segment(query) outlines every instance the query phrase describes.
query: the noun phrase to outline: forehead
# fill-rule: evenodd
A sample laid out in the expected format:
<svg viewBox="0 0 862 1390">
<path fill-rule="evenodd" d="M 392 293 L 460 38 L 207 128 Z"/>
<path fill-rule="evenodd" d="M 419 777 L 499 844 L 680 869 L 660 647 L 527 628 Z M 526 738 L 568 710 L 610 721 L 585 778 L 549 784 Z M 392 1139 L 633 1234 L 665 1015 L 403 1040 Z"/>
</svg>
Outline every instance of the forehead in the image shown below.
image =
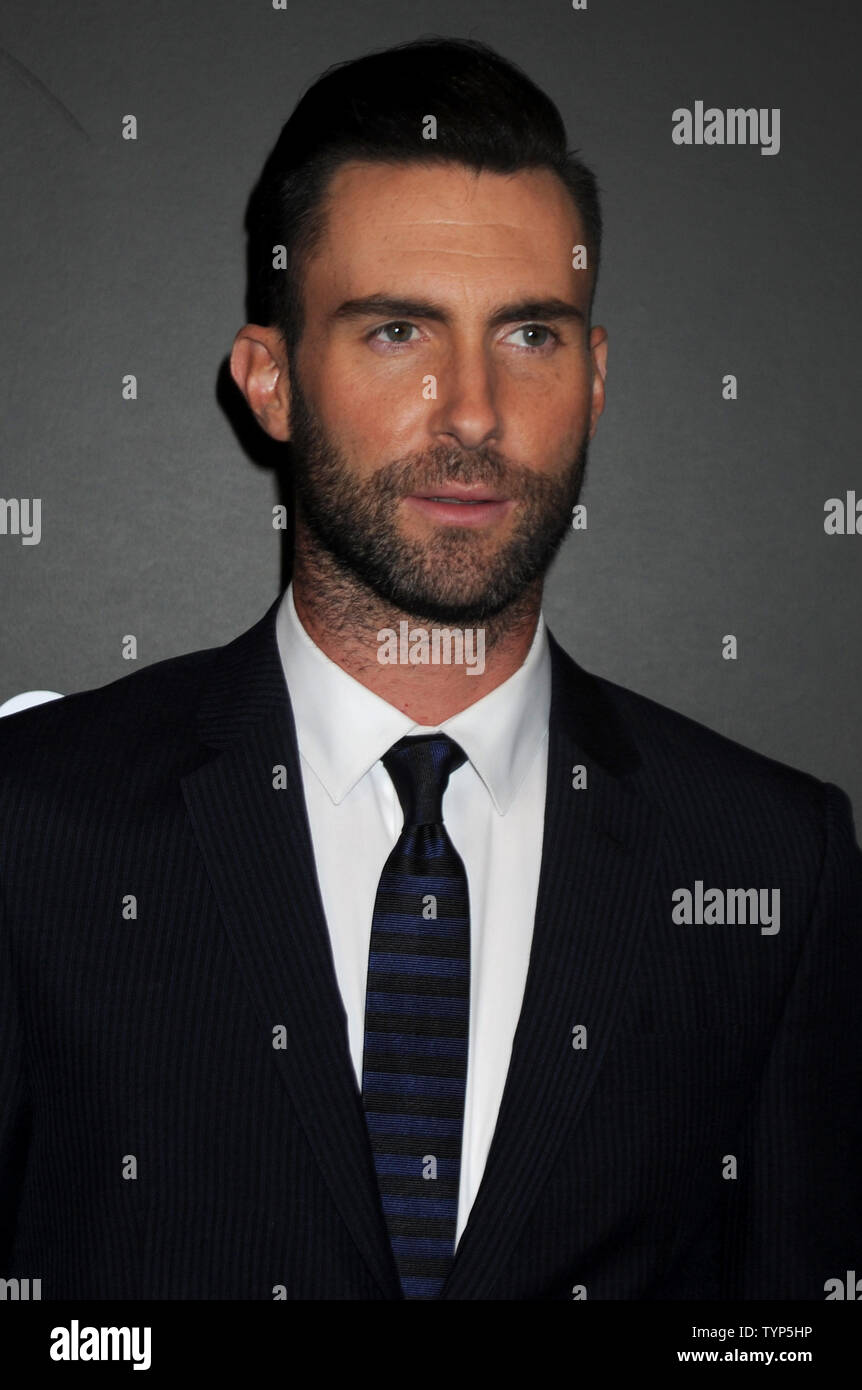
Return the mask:
<svg viewBox="0 0 862 1390">
<path fill-rule="evenodd" d="M 586 276 L 571 269 L 572 246 L 583 240 L 582 222 L 569 192 L 555 173 L 546 169 L 521 170 L 512 175 L 473 170 L 458 164 L 384 164 L 353 160 L 338 169 L 329 183 L 325 204 L 325 229 L 305 268 L 306 308 L 313 313 L 315 304 L 381 289 L 430 289 L 475 290 L 557 294 L 578 292 L 587 300 Z"/>
</svg>

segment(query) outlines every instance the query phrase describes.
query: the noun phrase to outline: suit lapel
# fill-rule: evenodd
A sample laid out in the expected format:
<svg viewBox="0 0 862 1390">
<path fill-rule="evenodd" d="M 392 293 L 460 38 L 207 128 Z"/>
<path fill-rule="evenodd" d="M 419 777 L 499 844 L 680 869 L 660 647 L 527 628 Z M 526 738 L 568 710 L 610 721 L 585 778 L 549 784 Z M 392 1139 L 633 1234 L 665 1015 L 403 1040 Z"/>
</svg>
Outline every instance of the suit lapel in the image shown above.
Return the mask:
<svg viewBox="0 0 862 1390">
<path fill-rule="evenodd" d="M 218 653 L 199 709 L 198 730 L 202 742 L 219 751 L 182 780 L 184 797 L 220 911 L 261 1025 L 261 1048 L 271 1053 L 338 1208 L 359 1249 L 387 1298 L 400 1297 L 398 1278 L 382 1216 L 362 1105 L 349 1053 L 345 1013 L 337 985 L 328 932 L 318 888 L 291 707 L 274 636 L 278 600 L 259 623 Z M 286 1046 L 273 1048 L 273 1028 L 285 1029 Z M 274 767 L 284 766 L 283 788 L 273 787 Z"/>
<path fill-rule="evenodd" d="M 442 1297 L 450 1299 L 491 1298 L 495 1277 L 515 1245 L 532 1206 L 590 1094 L 620 1014 L 636 960 L 641 923 L 654 872 L 662 832 L 663 814 L 630 787 L 638 756 L 596 680 L 575 664 L 551 637 L 553 671 L 543 849 L 534 931 L 525 991 L 500 1111 L 483 1178 Z M 579 763 L 587 767 L 588 789 L 574 790 L 572 769 Z M 578 1024 L 587 1027 L 587 1048 L 574 1050 L 572 1031 Z"/>
</svg>

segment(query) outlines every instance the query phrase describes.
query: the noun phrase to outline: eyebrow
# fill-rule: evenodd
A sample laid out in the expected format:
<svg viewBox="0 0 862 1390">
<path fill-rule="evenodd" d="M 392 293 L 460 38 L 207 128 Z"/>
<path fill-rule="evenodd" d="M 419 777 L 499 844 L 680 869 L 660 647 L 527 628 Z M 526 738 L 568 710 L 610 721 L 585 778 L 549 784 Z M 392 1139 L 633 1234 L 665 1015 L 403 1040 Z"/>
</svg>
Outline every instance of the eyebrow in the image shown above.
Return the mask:
<svg viewBox="0 0 862 1390">
<path fill-rule="evenodd" d="M 444 306 L 422 299 L 402 298 L 379 295 L 370 295 L 345 301 L 329 315 L 332 320 L 348 320 L 367 317 L 386 317 L 391 319 L 423 318 L 450 325 L 453 317 Z M 502 305 L 492 311 L 488 319 L 488 327 L 496 327 L 515 320 L 558 320 L 571 319 L 584 321 L 584 314 L 576 305 L 555 297 L 544 299 L 529 299 Z"/>
</svg>

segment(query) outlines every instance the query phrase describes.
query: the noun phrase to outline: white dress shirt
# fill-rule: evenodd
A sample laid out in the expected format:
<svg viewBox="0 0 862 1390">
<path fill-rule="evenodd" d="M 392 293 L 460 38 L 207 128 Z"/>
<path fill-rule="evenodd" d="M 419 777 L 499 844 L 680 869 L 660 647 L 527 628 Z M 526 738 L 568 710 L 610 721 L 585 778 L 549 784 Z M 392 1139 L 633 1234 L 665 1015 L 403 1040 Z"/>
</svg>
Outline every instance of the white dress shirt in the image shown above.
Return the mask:
<svg viewBox="0 0 862 1390">
<path fill-rule="evenodd" d="M 527 659 L 511 677 L 475 703 L 436 726 L 422 726 L 356 680 L 323 653 L 299 621 L 290 584 L 277 611 L 277 642 L 295 718 L 305 797 L 320 890 L 330 936 L 337 981 L 346 1012 L 351 1058 L 361 1092 L 366 981 L 373 911 L 381 871 L 400 834 L 404 813 L 381 757 L 400 737 L 440 729 L 460 744 L 469 760 L 451 774 L 442 812 L 448 833 L 465 865 L 469 893 L 471 948 L 469 1047 L 456 1240 L 460 1240 L 480 1184 L 497 1119 L 523 996 L 533 932 L 543 837 L 551 676 L 547 630 L 541 613 Z"/>
</svg>

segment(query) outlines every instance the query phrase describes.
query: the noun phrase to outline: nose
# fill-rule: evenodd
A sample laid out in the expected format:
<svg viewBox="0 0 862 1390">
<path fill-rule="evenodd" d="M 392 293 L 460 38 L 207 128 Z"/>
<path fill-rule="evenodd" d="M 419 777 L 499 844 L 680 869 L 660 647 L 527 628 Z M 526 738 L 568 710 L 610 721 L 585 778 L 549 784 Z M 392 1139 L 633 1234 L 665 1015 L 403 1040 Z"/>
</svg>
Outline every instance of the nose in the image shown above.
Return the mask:
<svg viewBox="0 0 862 1390">
<path fill-rule="evenodd" d="M 463 449 L 477 449 L 500 437 L 502 431 L 495 366 L 482 344 L 453 348 L 437 384 L 437 398 L 431 424 L 435 435 L 443 442 L 456 441 Z"/>
</svg>

